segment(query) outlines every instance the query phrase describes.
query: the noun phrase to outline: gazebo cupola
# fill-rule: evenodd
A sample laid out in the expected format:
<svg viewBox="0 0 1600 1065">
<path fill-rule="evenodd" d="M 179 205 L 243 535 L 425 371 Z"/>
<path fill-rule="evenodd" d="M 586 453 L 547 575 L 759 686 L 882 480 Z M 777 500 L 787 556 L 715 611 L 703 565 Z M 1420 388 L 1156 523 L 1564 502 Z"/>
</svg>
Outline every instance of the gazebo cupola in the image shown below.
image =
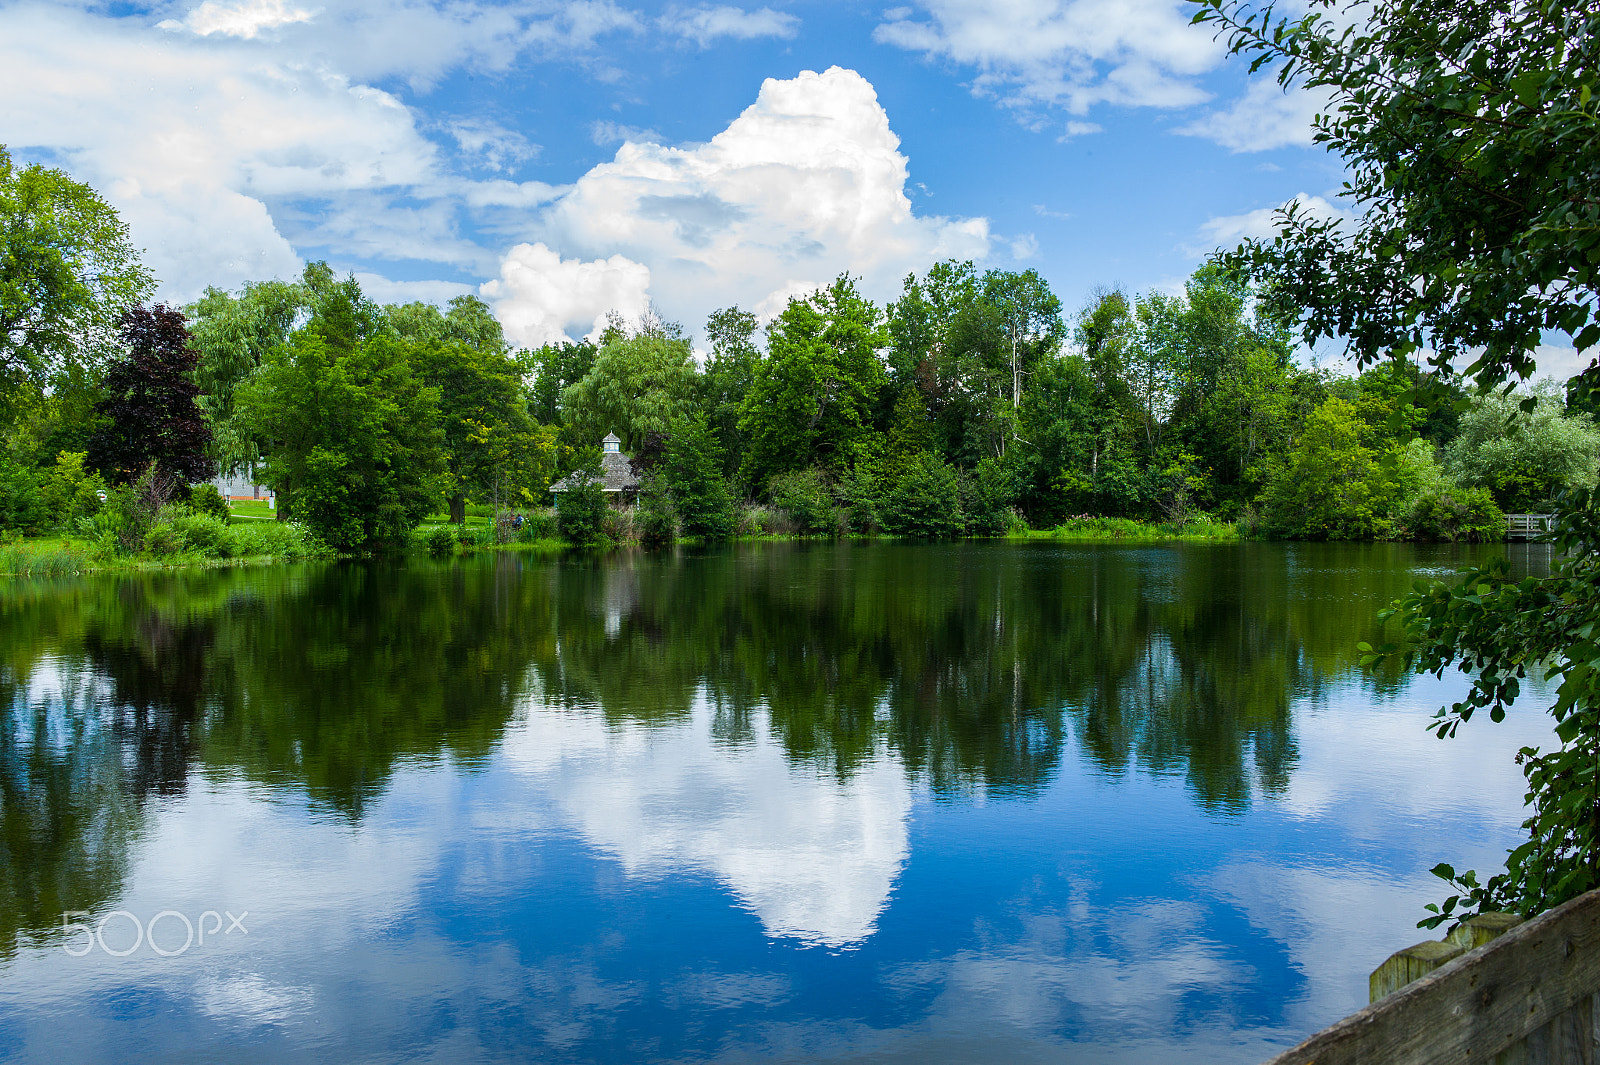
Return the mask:
<svg viewBox="0 0 1600 1065">
<path fill-rule="evenodd" d="M 621 441 L 613 432 L 609 432 L 602 440 L 603 452 L 609 454 L 619 454 Z"/>
</svg>

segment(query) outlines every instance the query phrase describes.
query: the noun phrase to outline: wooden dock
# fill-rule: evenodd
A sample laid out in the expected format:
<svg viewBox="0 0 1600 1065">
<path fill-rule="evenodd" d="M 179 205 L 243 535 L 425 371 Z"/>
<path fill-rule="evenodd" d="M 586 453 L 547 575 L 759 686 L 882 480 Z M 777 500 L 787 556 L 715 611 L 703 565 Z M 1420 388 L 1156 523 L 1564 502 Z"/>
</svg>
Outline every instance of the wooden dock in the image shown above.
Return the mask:
<svg viewBox="0 0 1600 1065">
<path fill-rule="evenodd" d="M 1442 943 L 1420 944 L 1394 956 L 1373 974 L 1372 992 L 1381 995 L 1392 983 L 1404 985 L 1271 1061 L 1270 1065 L 1465 1065 L 1600 1065 L 1600 890 L 1595 890 L 1523 923 L 1477 926 Z M 1470 945 L 1503 931 L 1484 945 Z"/>
<path fill-rule="evenodd" d="M 1507 541 L 1530 541 L 1545 538 L 1553 529 L 1555 516 L 1551 514 L 1506 514 L 1507 524 Z"/>
</svg>

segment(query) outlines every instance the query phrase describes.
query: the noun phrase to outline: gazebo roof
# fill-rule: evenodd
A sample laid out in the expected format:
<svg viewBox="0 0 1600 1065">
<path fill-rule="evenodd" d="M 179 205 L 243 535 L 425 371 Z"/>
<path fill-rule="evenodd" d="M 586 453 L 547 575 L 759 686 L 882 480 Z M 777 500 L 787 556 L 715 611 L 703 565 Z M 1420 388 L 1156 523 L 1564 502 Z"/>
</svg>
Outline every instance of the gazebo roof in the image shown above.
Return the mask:
<svg viewBox="0 0 1600 1065">
<path fill-rule="evenodd" d="M 602 474 L 601 478 L 602 492 L 607 493 L 617 493 L 634 490 L 639 487 L 638 477 L 633 473 L 630 457 L 616 449 L 615 445 L 620 445 L 620 439 L 613 433 L 608 433 L 601 443 L 614 445 L 604 449 L 601 455 Z M 548 491 L 558 493 L 570 490 L 574 485 L 577 474 L 573 473 L 551 485 Z"/>
</svg>

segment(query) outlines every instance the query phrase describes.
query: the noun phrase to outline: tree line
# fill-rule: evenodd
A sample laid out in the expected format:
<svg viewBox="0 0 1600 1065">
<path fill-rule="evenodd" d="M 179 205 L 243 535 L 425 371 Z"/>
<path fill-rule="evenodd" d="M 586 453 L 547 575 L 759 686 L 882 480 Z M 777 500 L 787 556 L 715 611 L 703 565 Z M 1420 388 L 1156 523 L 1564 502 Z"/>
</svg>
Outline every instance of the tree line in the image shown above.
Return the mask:
<svg viewBox="0 0 1600 1065">
<path fill-rule="evenodd" d="M 442 510 L 460 524 L 470 503 L 500 511 L 542 506 L 553 480 L 577 473 L 558 526 L 573 541 L 595 541 L 610 528 L 597 481 L 599 437 L 616 431 L 642 482 L 634 530 L 646 542 L 767 530 L 944 537 L 1121 520 L 1166 524 L 1237 523 L 1245 534 L 1316 539 L 1496 539 L 1505 511 L 1544 510 L 1563 488 L 1594 484 L 1600 442 L 1591 405 L 1548 387 L 1517 396 L 1468 394 L 1455 376 L 1399 358 L 1347 377 L 1298 362 L 1292 309 L 1252 288 L 1243 271 L 1207 263 L 1176 293 L 1101 290 L 1071 315 L 1041 276 L 947 260 L 906 278 L 899 297 L 879 307 L 847 276 L 790 303 L 767 325 L 735 306 L 710 315 L 699 354 L 686 329 L 652 311 L 631 322 L 613 313 L 596 338 L 515 351 L 482 300 L 380 305 L 321 262 L 298 277 L 210 290 L 187 308 L 145 307 L 150 285 L 113 212 L 88 188 L 37 166 L 18 171 L 3 160 L 4 209 L 57 222 L 7 230 L 4 306 L 4 455 L 0 459 L 0 525 L 29 531 L 80 527 L 133 548 L 151 536 L 169 500 L 227 515 L 212 492 L 190 490 L 217 472 L 245 474 L 275 491 L 279 512 L 339 551 L 400 547 L 426 515 Z M 40 265 L 37 244 L 95 251 L 98 287 L 81 283 L 88 251 Z M 86 216 L 100 222 L 69 233 L 69 221 Z M 749 518 L 752 504 L 778 519 Z"/>
</svg>

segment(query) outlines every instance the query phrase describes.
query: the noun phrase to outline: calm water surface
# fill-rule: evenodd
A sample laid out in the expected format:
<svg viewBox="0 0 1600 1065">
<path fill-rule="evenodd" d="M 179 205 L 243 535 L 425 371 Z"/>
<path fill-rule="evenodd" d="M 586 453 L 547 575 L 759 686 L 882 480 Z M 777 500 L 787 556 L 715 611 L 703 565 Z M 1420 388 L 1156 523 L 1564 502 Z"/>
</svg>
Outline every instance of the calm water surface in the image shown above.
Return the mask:
<svg viewBox="0 0 1600 1065">
<path fill-rule="evenodd" d="M 1417 577 L 1444 574 L 1481 553 L 1389 545 L 1072 546 L 1066 544 L 758 545 L 720 552 L 209 571 L 0 586 L 0 1060 L 22 1062 L 1257 1061 L 1365 1003 L 1367 971 L 1416 939 L 1421 904 L 1441 895 L 1426 870 L 1441 859 L 1487 871 L 1516 839 L 1523 787 L 1511 753 L 1549 740 L 1538 688 L 1501 725 L 1475 721 L 1451 742 L 1423 731 L 1431 709 L 1465 689 L 1462 681 L 1359 672 L 1354 643 L 1375 637 L 1373 614 Z M 1539 570 L 1538 547 L 1512 561 Z"/>
</svg>

